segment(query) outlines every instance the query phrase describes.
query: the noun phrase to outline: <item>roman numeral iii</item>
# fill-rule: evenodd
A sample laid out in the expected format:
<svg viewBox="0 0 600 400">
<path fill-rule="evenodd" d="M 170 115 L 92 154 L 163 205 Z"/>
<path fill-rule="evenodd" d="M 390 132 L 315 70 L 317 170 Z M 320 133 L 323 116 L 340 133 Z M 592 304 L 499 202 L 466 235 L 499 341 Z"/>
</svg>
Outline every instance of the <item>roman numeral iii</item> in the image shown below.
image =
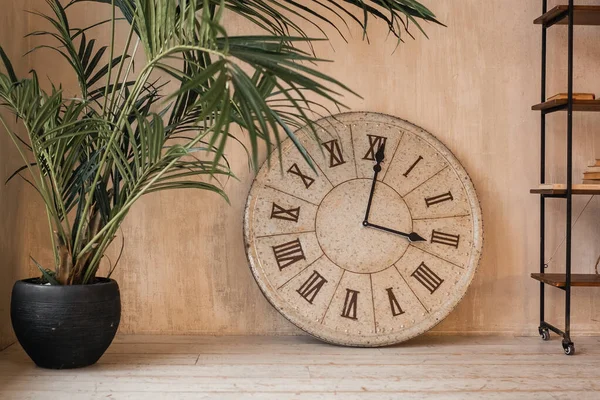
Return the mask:
<svg viewBox="0 0 600 400">
<path fill-rule="evenodd" d="M 382 136 L 372 135 L 368 134 L 369 148 L 367 152 L 363 158 L 365 160 L 375 161 L 375 155 L 378 150 L 386 144 L 387 138 Z"/>
<path fill-rule="evenodd" d="M 303 174 L 296 163 L 294 163 L 288 170 L 287 172 L 297 176 L 301 178 L 302 181 L 306 188 L 307 190 L 315 181 L 316 180 L 311 177 Z"/>
<path fill-rule="evenodd" d="M 273 252 L 280 271 L 289 266 L 301 260 L 306 260 L 300 240 L 298 239 L 292 241 L 275 246 L 272 246 Z"/>
<path fill-rule="evenodd" d="M 425 198 L 425 200 L 427 207 L 448 201 L 452 201 L 454 200 L 451 192 L 449 191 L 445 193 L 435 196 L 427 198 Z"/>
<path fill-rule="evenodd" d="M 350 289 L 346 289 L 346 295 L 344 304 L 341 316 L 348 319 L 357 320 L 357 303 L 359 291 L 354 290 Z"/>
<path fill-rule="evenodd" d="M 433 229 L 431 239 L 431 243 L 436 243 L 454 247 L 458 248 L 460 237 L 460 235 L 454 235 L 441 232 L 434 230 Z"/>
<path fill-rule="evenodd" d="M 323 143 L 323 147 L 328 151 L 330 156 L 329 163 L 329 168 L 336 167 L 345 163 L 341 149 L 341 148 L 337 139 L 326 142 Z"/>
<path fill-rule="evenodd" d="M 444 280 L 437 276 L 423 261 L 420 265 L 411 275 L 414 278 L 426 288 L 432 294 L 439 288 L 444 281 Z"/>
<path fill-rule="evenodd" d="M 393 288 L 387 288 L 386 290 L 387 292 L 391 310 L 393 316 L 397 316 L 403 314 L 404 312 L 401 308 L 393 291 Z"/>
<path fill-rule="evenodd" d="M 322 288 L 328 281 L 316 271 L 314 271 L 310 276 L 297 291 L 308 303 L 313 304 L 314 299 L 318 294 Z"/>
<path fill-rule="evenodd" d="M 298 222 L 300 211 L 300 207 L 293 208 L 289 209 L 285 209 L 277 204 L 273 202 L 272 210 L 270 218 L 273 219 L 278 219 L 296 222 Z"/>
</svg>

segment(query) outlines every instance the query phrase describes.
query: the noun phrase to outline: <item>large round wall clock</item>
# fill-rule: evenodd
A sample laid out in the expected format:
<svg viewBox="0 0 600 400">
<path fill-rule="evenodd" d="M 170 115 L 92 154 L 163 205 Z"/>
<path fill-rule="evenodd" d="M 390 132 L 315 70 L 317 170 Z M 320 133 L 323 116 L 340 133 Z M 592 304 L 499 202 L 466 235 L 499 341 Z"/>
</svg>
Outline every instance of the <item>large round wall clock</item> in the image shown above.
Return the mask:
<svg viewBox="0 0 600 400">
<path fill-rule="evenodd" d="M 274 154 L 272 165 L 261 168 L 250 191 L 245 217 L 245 239 L 252 272 L 262 291 L 274 307 L 299 328 L 327 342 L 355 346 L 381 346 L 401 342 L 427 331 L 447 316 L 464 295 L 478 265 L 482 246 L 482 222 L 480 206 L 470 178 L 452 153 L 432 135 L 412 124 L 390 116 L 373 113 L 344 113 L 317 121 L 320 144 L 313 141 L 307 132 L 299 131 L 297 135 L 314 162 L 316 171 L 312 170 L 289 139 L 282 143 L 282 166 Z"/>
</svg>

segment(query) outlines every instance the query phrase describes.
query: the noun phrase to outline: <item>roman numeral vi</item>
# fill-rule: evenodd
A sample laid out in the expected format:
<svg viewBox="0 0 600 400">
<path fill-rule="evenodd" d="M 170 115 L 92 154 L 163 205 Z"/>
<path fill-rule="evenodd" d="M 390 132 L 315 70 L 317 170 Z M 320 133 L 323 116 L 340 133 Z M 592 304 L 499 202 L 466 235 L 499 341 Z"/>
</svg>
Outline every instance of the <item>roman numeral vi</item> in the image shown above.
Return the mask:
<svg viewBox="0 0 600 400">
<path fill-rule="evenodd" d="M 344 304 L 341 316 L 349 319 L 356 320 L 357 318 L 357 303 L 359 291 L 354 290 L 350 289 L 346 289 L 346 295 Z"/>
</svg>

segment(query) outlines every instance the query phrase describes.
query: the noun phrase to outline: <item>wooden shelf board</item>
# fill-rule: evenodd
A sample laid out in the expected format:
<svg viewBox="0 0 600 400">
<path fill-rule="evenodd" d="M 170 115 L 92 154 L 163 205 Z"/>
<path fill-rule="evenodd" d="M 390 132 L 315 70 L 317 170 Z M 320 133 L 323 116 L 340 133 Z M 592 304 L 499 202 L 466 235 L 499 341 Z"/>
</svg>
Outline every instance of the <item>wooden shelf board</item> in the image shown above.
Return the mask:
<svg viewBox="0 0 600 400">
<path fill-rule="evenodd" d="M 585 5 L 583 6 L 574 6 L 574 25 L 600 25 L 600 6 Z M 560 5 L 553 8 L 541 16 L 534 20 L 534 24 L 543 24 L 554 19 L 564 12 L 568 10 L 568 5 Z M 555 23 L 564 25 L 568 23 L 568 19 L 566 15 Z"/>
<path fill-rule="evenodd" d="M 566 286 L 566 274 L 552 273 L 531 273 L 531 277 L 534 279 L 552 286 L 563 288 Z M 571 274 L 571 286 L 588 287 L 600 287 L 600 274 Z"/>
<path fill-rule="evenodd" d="M 573 100 L 573 111 L 600 112 L 600 100 Z M 565 99 L 556 99 L 537 104 L 532 106 L 532 110 L 540 111 L 562 106 L 566 105 L 568 101 Z M 561 111 L 566 111 L 566 106 L 565 108 Z"/>
<path fill-rule="evenodd" d="M 566 194 L 566 184 L 545 184 L 540 186 L 537 188 L 531 189 L 529 193 L 536 194 L 559 195 Z M 576 195 L 591 195 L 600 194 L 600 184 L 572 184 L 572 193 Z"/>
</svg>

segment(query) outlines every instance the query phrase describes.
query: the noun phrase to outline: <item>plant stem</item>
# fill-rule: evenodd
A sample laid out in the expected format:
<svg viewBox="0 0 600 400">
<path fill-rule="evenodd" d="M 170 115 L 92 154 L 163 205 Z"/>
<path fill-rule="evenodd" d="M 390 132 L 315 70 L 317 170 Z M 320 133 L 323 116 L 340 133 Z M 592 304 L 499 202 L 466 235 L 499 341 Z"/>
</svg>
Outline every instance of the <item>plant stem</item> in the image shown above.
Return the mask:
<svg viewBox="0 0 600 400">
<path fill-rule="evenodd" d="M 112 15 L 111 16 L 111 39 L 109 60 L 108 69 L 107 82 L 105 87 L 104 98 L 104 102 L 102 110 L 102 114 L 105 115 L 108 97 L 108 91 L 110 84 L 111 80 L 112 68 L 112 61 L 114 56 L 115 38 L 115 21 L 116 13 L 115 0 L 111 0 Z M 116 79 L 115 84 L 118 82 Z M 120 64 L 122 65 L 122 61 Z"/>
</svg>

